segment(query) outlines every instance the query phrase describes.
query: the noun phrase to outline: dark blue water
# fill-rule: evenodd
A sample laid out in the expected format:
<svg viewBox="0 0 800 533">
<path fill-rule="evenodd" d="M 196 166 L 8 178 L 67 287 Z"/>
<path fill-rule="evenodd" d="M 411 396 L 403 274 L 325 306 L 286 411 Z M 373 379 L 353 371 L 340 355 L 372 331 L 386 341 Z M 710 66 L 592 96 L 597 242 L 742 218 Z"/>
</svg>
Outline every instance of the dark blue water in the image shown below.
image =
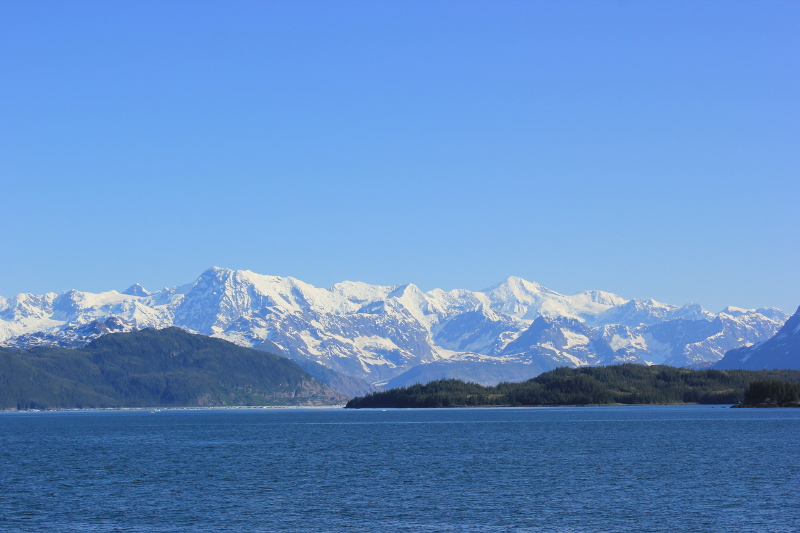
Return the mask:
<svg viewBox="0 0 800 533">
<path fill-rule="evenodd" d="M 701 406 L 654 406 L 650 407 L 411 410 L 251 410 L 0 413 L 0 531 L 183 532 L 338 531 L 611 532 L 788 532 L 800 529 L 800 409 L 732 409 Z"/>
</svg>

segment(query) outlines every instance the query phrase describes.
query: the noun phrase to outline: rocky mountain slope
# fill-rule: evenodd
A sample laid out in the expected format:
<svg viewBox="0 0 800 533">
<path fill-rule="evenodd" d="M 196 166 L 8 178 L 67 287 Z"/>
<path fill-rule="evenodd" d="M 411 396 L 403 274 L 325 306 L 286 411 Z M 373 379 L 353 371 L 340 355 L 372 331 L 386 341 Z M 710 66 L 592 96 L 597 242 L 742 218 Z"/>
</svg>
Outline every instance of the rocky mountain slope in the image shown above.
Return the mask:
<svg viewBox="0 0 800 533">
<path fill-rule="evenodd" d="M 722 359 L 714 365 L 715 368 L 724 369 L 750 369 L 754 370 L 767 369 L 800 369 L 800 307 L 796 312 L 773 337 L 751 346 L 734 349 L 726 353 Z"/>
<path fill-rule="evenodd" d="M 764 341 L 776 333 L 788 316 L 776 309 L 747 310 L 730 307 L 714 315 L 694 303 L 680 307 L 649 300 L 628 300 L 607 292 L 589 290 L 567 296 L 514 276 L 482 291 L 422 291 L 413 284 L 389 287 L 346 281 L 325 289 L 295 279 L 213 267 L 202 273 L 195 282 L 150 293 L 137 284 L 121 292 L 111 291 L 97 294 L 74 291 L 41 295 L 21 294 L 0 300 L 0 345 L 19 348 L 35 346 L 79 346 L 110 331 L 126 331 L 173 326 L 229 340 L 242 346 L 272 350 L 277 347 L 294 360 L 320 363 L 326 367 L 378 385 L 396 385 L 438 377 L 457 377 L 486 383 L 526 379 L 561 365 L 579 366 L 634 362 L 703 368 L 719 361 L 728 350 Z"/>
</svg>

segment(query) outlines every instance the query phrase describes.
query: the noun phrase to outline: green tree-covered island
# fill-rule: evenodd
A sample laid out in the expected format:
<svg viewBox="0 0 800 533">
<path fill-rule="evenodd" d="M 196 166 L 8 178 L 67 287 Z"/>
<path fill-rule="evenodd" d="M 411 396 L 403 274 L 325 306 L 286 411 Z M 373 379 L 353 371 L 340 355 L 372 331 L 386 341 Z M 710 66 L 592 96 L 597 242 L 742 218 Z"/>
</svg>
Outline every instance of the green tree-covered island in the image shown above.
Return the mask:
<svg viewBox="0 0 800 533">
<path fill-rule="evenodd" d="M 768 395 L 782 390 L 781 404 L 796 405 L 800 400 L 800 370 L 747 371 L 743 370 L 694 370 L 665 366 L 651 366 L 624 364 L 604 367 L 559 368 L 522 383 L 501 383 L 496 386 L 485 386 L 453 379 L 449 379 L 377 392 L 350 400 L 346 408 L 407 408 L 497 406 L 539 406 L 645 404 L 738 404 L 746 399 L 753 406 L 760 405 Z"/>
</svg>

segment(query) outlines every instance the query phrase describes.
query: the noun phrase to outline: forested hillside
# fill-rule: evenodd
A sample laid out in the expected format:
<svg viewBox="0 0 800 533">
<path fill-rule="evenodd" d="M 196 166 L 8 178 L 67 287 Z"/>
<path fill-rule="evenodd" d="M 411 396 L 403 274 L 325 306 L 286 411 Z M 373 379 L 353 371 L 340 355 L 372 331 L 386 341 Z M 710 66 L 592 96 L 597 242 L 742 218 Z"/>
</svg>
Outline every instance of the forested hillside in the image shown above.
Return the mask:
<svg viewBox="0 0 800 533">
<path fill-rule="evenodd" d="M 603 367 L 559 368 L 522 383 L 502 383 L 492 387 L 450 379 L 431 382 L 425 385 L 396 388 L 354 399 L 347 403 L 347 408 L 398 407 L 518 406 L 566 405 L 651 404 L 698 403 L 709 404 L 733 404 L 743 401 L 745 389 L 753 382 L 759 380 L 775 380 L 800 384 L 800 370 L 753 371 L 735 370 L 694 370 L 665 366 L 652 366 L 625 364 Z"/>
<path fill-rule="evenodd" d="M 0 349 L 0 409 L 187 406 L 306 405 L 341 403 L 346 399 L 333 391 L 290 360 L 267 352 L 240 347 L 225 340 L 190 334 L 178 328 L 160 330 L 149 329 L 136 332 L 111 334 L 98 338 L 82 349 L 36 348 L 25 350 Z"/>
</svg>

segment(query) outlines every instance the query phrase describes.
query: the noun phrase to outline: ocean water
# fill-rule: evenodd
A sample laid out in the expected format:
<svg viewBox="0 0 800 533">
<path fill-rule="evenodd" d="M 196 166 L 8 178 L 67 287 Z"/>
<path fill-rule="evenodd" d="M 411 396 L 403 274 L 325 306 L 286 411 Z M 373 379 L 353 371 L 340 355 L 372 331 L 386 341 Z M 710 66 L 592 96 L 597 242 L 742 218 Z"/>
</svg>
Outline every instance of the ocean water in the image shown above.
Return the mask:
<svg viewBox="0 0 800 533">
<path fill-rule="evenodd" d="M 341 532 L 439 531 L 444 532 L 800 532 L 800 409 L 734 409 L 705 406 L 638 406 L 632 407 L 448 409 L 444 410 L 384 410 L 294 409 L 34 412 L 0 413 L 0 532 L 269 532 L 274 531 Z"/>
</svg>

